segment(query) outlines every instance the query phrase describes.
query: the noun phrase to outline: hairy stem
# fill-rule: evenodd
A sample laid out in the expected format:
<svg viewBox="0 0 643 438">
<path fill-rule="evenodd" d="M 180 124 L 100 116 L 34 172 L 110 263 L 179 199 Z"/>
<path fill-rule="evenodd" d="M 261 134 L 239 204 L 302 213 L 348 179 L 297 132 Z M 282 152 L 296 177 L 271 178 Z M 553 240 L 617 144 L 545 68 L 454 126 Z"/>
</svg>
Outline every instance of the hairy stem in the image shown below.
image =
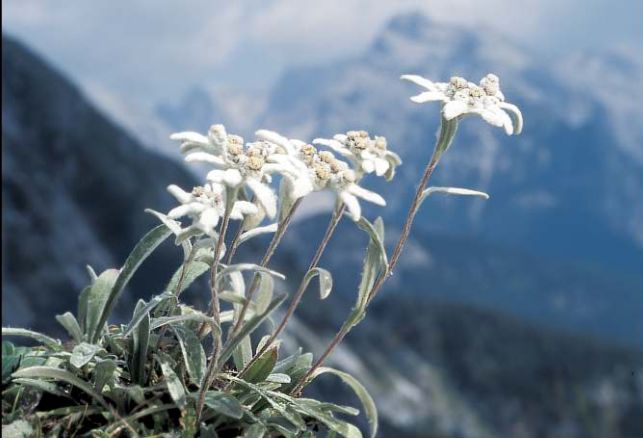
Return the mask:
<svg viewBox="0 0 643 438">
<path fill-rule="evenodd" d="M 222 341 L 221 337 L 220 304 L 218 294 L 217 273 L 230 217 L 236 194 L 229 189 L 226 198 L 226 206 L 220 230 L 220 234 L 215 246 L 213 263 L 210 276 L 211 288 L 211 304 L 210 313 L 212 317 L 213 326 L 211 332 L 213 342 L 212 347 L 213 350 L 210 356 L 208 366 L 202 387 L 200 389 L 196 412 L 197 418 L 200 418 L 204 404 L 205 398 L 205 394 L 214 381 L 216 374 L 221 346 Z"/>
<path fill-rule="evenodd" d="M 282 333 L 291 317 L 302 299 L 307 285 L 305 280 L 306 274 L 317 266 L 336 228 L 340 221 L 346 206 L 343 203 L 334 210 L 327 227 L 324 235 L 312 259 L 286 312 L 280 323 L 275 329 L 263 346 L 239 374 L 242 377 L 245 372 L 271 345 L 278 336 Z"/>
<path fill-rule="evenodd" d="M 422 200 L 423 194 L 442 154 L 449 148 L 457 128 L 457 119 L 448 121 L 441 117 L 441 125 L 437 140 L 431 157 L 425 168 L 418 185 L 399 238 L 385 271 L 374 284 L 368 294 L 367 305 L 371 302 L 381 289 L 383 285 L 392 274 L 401 254 L 403 248 L 409 237 L 412 225 Z M 297 395 L 305 386 L 310 377 L 327 359 L 350 331 L 354 325 L 347 321 L 335 335 L 326 349 L 290 393 Z"/>
<path fill-rule="evenodd" d="M 282 239 L 293 217 L 296 210 L 301 202 L 301 197 L 294 202 L 294 203 L 288 213 L 280 223 L 260 263 L 260 267 L 267 267 L 275 251 Z M 239 313 L 233 328 L 228 336 L 228 342 L 236 335 L 243 325 L 243 321 L 253 297 L 258 287 L 260 278 L 260 275 L 255 275 L 246 295 L 245 301 Z"/>
</svg>

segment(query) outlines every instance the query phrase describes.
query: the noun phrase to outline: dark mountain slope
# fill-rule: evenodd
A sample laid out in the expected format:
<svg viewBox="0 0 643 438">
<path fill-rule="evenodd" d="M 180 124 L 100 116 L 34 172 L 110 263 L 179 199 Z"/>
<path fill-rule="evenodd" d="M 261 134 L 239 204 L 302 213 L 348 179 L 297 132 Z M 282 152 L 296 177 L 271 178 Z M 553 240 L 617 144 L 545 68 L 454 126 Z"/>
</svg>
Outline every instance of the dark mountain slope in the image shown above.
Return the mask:
<svg viewBox="0 0 643 438">
<path fill-rule="evenodd" d="M 81 92 L 62 75 L 44 63 L 34 54 L 13 39 L 3 36 L 2 49 L 2 125 L 3 263 L 3 324 L 19 324 L 39 328 L 49 323 L 49 316 L 73 307 L 78 293 L 87 280 L 84 266 L 88 263 L 97 269 L 119 266 L 142 234 L 155 224 L 155 220 L 142 212 L 147 206 L 163 210 L 172 202 L 164 189 L 170 182 L 189 185 L 192 178 L 182 167 L 143 148 L 85 100 Z M 166 267 L 170 268 L 180 254 L 170 244 L 154 258 L 138 277 L 133 288 L 139 294 L 148 296 L 159 289 L 170 273 L 162 271 Z"/>
</svg>

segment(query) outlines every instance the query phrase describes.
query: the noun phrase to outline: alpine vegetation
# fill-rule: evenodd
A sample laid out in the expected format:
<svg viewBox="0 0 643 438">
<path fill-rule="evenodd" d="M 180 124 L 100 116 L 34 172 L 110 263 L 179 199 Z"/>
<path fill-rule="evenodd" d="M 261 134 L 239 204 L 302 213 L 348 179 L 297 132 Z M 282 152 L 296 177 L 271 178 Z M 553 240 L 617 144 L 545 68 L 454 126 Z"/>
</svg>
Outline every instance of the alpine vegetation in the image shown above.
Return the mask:
<svg viewBox="0 0 643 438">
<path fill-rule="evenodd" d="M 168 193 L 176 199 L 177 206 L 166 212 L 147 210 L 161 222 L 140 240 L 120 269 L 107 269 L 99 274 L 88 266 L 89 283 L 80 293 L 77 312 L 56 316 L 72 340 L 65 342 L 26 329 L 2 328 L 2 395 L 3 429 L 19 436 L 52 436 L 311 437 L 323 433 L 329 436 L 362 437 L 360 429 L 348 419 L 359 414 L 359 409 L 304 397 L 304 389 L 322 374 L 334 374 L 355 392 L 369 423 L 369 436 L 377 435 L 378 419 L 374 401 L 356 377 L 324 365 L 326 360 L 353 327 L 365 317 L 368 308 L 394 270 L 422 202 L 434 193 L 488 197 L 484 192 L 455 187 L 428 187 L 430 177 L 453 141 L 459 123 L 469 115 L 477 115 L 511 135 L 520 133 L 523 119 L 517 107 L 505 102 L 497 76 L 489 74 L 477 85 L 455 76 L 447 83 L 434 82 L 416 75 L 401 76 L 427 90 L 410 99 L 418 103 L 441 101 L 441 123 L 436 142 L 412 200 L 399 240 L 389 256 L 384 245 L 384 225 L 381 217 L 369 222 L 362 212 L 363 201 L 386 207 L 384 198 L 366 187 L 370 178 L 382 178 L 391 182 L 401 161 L 383 137 L 358 130 L 305 142 L 263 129 L 257 131 L 252 142 L 227 132 L 222 124 L 213 125 L 205 136 L 191 131 L 172 134 L 187 162 L 210 166 L 205 180 L 197 187 L 168 186 Z M 325 350 L 317 357 L 300 349 L 284 353 L 279 339 L 314 278 L 322 301 L 333 291 L 332 274 L 318 264 L 337 227 L 344 217 L 370 236 L 353 309 Z M 270 262 L 303 199 L 315 191 L 331 191 L 337 199 L 324 234 L 296 290 L 290 295 L 276 290 L 286 276 L 271 269 Z M 162 242 L 171 237 L 184 258 L 160 294 L 138 302 L 128 324 L 108 324 L 114 306 L 140 265 Z M 264 234 L 272 237 L 260 260 L 238 260 L 237 251 L 241 244 Z M 188 287 L 197 287 L 202 276 L 208 279 L 209 307 L 200 309 L 186 304 L 180 296 Z M 37 346 L 16 346 L 4 337 L 27 337 Z M 288 306 L 277 321 L 274 311 L 288 299 Z"/>
</svg>

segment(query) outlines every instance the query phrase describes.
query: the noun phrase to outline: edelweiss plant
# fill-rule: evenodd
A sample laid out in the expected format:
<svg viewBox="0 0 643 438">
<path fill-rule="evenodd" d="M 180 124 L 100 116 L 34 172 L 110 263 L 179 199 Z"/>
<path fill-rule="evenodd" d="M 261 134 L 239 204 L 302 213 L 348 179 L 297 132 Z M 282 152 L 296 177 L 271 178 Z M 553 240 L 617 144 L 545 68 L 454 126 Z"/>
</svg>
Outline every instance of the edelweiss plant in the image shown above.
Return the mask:
<svg viewBox="0 0 643 438">
<path fill-rule="evenodd" d="M 335 374 L 356 392 L 369 419 L 371 436 L 377 435 L 377 412 L 373 400 L 356 378 L 323 364 L 346 335 L 365 315 L 368 307 L 395 268 L 420 205 L 432 192 L 489 197 L 484 193 L 468 189 L 426 186 L 440 159 L 452 142 L 459 122 L 472 113 L 512 135 L 523 129 L 519 108 L 505 102 L 496 75 L 488 75 L 477 85 L 455 76 L 449 83 L 435 83 L 416 75 L 402 76 L 428 90 L 411 98 L 415 102 L 441 101 L 441 124 L 436 144 L 421 178 L 398 241 L 389 259 L 384 246 L 384 226 L 381 217 L 372 222 L 363 217 L 359 199 L 383 206 L 387 203 L 380 195 L 362 187 L 369 173 L 390 181 L 402 160 L 388 148 L 386 139 L 356 130 L 307 143 L 261 129 L 252 143 L 227 133 L 223 125 L 212 125 L 207 135 L 185 132 L 174 134 L 187 163 L 201 163 L 212 167 L 202 185 L 189 188 L 167 186 L 178 205 L 166 213 L 150 210 L 162 223 L 143 237 L 120 269 L 109 269 L 98 275 L 89 267 L 90 284 L 80 293 L 78 312 L 56 316 L 72 339 L 68 344 L 28 329 L 2 328 L 3 336 L 28 337 L 36 341 L 36 347 L 19 347 L 3 339 L 2 351 L 3 423 L 18 436 L 93 436 L 310 437 L 325 429 L 332 436 L 361 437 L 360 429 L 343 418 L 358 415 L 357 409 L 302 397 L 303 389 L 321 374 Z M 354 308 L 324 352 L 314 361 L 311 353 L 293 352 L 284 356 L 279 339 L 313 278 L 318 276 L 320 299 L 326 298 L 332 291 L 332 274 L 317 265 L 342 216 L 347 216 L 370 236 Z M 278 306 L 285 302 L 287 294 L 275 292 L 275 278 L 286 278 L 268 267 L 301 201 L 313 191 L 329 190 L 336 195 L 336 203 L 325 233 L 281 320 L 259 340 L 256 335 Z M 142 262 L 170 235 L 183 250 L 183 261 L 161 294 L 138 302 L 128 324 L 107 325 L 117 300 Z M 206 309 L 196 309 L 180 301 L 180 294 L 206 273 L 209 277 L 210 306 Z M 235 260 L 239 245 L 265 233 L 273 236 L 262 258 L 254 263 Z"/>
</svg>

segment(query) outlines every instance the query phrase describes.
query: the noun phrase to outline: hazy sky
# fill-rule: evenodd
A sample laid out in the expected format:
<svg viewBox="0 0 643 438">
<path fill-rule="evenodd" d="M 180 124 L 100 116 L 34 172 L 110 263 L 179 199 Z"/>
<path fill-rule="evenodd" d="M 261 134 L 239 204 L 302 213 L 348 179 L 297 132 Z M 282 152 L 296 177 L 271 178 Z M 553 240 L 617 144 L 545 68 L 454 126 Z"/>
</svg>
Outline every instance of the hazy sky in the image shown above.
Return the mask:
<svg viewBox="0 0 643 438">
<path fill-rule="evenodd" d="M 360 53 L 392 14 L 419 9 L 435 20 L 493 29 L 539 51 L 544 61 L 577 50 L 601 50 L 619 46 L 642 49 L 643 37 L 640 24 L 643 14 L 643 0 L 489 0 L 387 1 L 341 0 L 337 1 L 281 0 L 258 1 L 168 0 L 91 1 L 85 0 L 3 0 L 3 31 L 17 36 L 53 61 L 92 94 L 109 92 L 152 101 L 166 100 L 196 83 L 217 83 L 224 87 L 264 90 L 272 84 L 286 65 L 293 63 L 315 63 Z"/>
</svg>

